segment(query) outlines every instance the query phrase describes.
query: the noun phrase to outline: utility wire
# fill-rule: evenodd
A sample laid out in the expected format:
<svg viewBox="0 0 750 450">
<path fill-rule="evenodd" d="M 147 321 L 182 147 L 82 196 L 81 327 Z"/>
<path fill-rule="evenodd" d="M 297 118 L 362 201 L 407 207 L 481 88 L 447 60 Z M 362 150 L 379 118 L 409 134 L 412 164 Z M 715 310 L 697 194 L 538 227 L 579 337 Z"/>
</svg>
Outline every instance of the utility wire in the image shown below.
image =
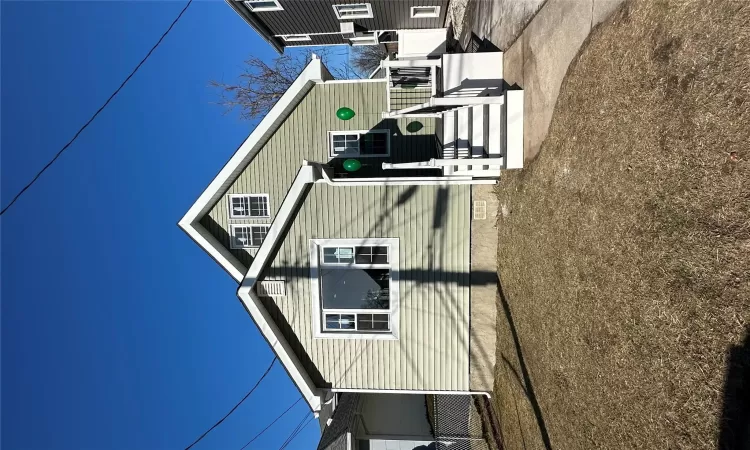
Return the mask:
<svg viewBox="0 0 750 450">
<path fill-rule="evenodd" d="M 257 434 L 239 450 L 243 450 L 259 437 L 272 426 L 280 419 L 298 403 L 302 398 L 298 398 L 294 403 L 278 416 L 267 426 L 261 431 Z"/>
<path fill-rule="evenodd" d="M 205 432 L 197 439 L 195 441 L 185 448 L 185 450 L 189 450 L 191 448 L 205 437 L 209 433 L 219 425 L 237 409 L 254 391 L 268 374 L 273 366 L 277 360 L 277 355 L 273 359 L 266 370 L 260 378 L 256 383 L 250 390 L 229 412 Z"/>
<path fill-rule="evenodd" d="M 51 165 L 61 156 L 64 151 L 68 149 L 79 136 L 94 120 L 107 106 L 124 87 L 157 48 L 180 19 L 194 0 L 189 0 L 184 7 L 168 28 L 140 62 L 114 92 L 110 96 L 104 103 L 78 131 L 68 143 L 64 145 L 50 161 L 36 174 L 32 180 L 19 191 L 7 206 L 0 211 L 0 217 L 15 203 L 26 190 L 30 188 Z"/>
<path fill-rule="evenodd" d="M 287 446 L 291 444 L 291 443 L 301 432 L 314 418 L 313 416 L 310 416 L 307 421 L 303 425 L 301 421 L 300 423 L 293 433 L 289 436 L 285 442 L 279 450 L 285 450 Z"/>
<path fill-rule="evenodd" d="M 292 436 L 294 436 L 296 432 L 300 429 L 303 423 L 307 418 L 309 413 L 305 412 L 301 418 L 301 419 L 287 437 L 282 444 L 279 450 L 283 450 L 288 444 Z"/>
</svg>

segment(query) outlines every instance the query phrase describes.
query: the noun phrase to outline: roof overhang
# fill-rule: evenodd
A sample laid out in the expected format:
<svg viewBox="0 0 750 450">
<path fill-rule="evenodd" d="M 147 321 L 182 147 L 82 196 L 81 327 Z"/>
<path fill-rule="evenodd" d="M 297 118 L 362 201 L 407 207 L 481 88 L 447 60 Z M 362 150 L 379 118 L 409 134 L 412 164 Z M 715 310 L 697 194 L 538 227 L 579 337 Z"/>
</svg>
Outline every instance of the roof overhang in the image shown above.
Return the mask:
<svg viewBox="0 0 750 450">
<path fill-rule="evenodd" d="M 238 282 L 243 281 L 247 268 L 240 261 L 200 224 L 201 219 L 224 194 L 237 177 L 258 153 L 268 140 L 316 83 L 330 78 L 330 74 L 317 56 L 313 55 L 312 59 L 288 89 L 242 144 L 178 223 L 181 228 L 223 268 Z"/>
<path fill-rule="evenodd" d="M 238 290 L 237 295 L 280 360 L 290 376 L 313 411 L 317 412 L 321 409 L 324 392 L 316 386 L 303 366 L 296 354 L 259 298 L 254 288 L 256 283 L 266 267 L 272 262 L 275 250 L 284 238 L 284 232 L 296 216 L 299 204 L 303 201 L 310 185 L 321 178 L 320 169 L 316 166 L 304 164 L 300 169 L 292 185 L 280 207 L 268 232 Z"/>
<path fill-rule="evenodd" d="M 234 9 L 241 18 L 249 25 L 267 42 L 280 54 L 283 54 L 285 46 L 280 43 L 279 39 L 275 37 L 271 31 L 248 10 L 241 1 L 231 0 L 225 0 L 228 5 Z"/>
<path fill-rule="evenodd" d="M 299 359 L 256 294 L 254 287 L 259 275 L 272 259 L 272 251 L 283 238 L 283 232 L 296 215 L 297 207 L 304 198 L 309 186 L 320 178 L 320 168 L 306 164 L 302 166 L 275 216 L 264 241 L 249 268 L 245 267 L 229 250 L 201 225 L 200 221 L 223 196 L 226 191 L 315 84 L 331 78 L 330 74 L 319 58 L 313 54 L 312 59 L 285 93 L 251 133 L 178 223 L 183 230 L 241 285 L 236 293 L 313 411 L 320 411 L 323 393 L 312 381 Z"/>
</svg>

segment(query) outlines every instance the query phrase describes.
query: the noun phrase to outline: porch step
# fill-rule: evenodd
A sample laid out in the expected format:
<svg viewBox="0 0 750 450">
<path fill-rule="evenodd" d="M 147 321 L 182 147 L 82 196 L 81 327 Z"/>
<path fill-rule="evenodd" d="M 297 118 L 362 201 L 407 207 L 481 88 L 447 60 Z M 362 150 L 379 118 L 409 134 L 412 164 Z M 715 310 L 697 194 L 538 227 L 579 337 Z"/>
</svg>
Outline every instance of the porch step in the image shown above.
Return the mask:
<svg viewBox="0 0 750 450">
<path fill-rule="evenodd" d="M 477 164 L 444 167 L 444 175 L 463 175 L 477 177 L 497 177 L 502 169 L 523 168 L 523 91 L 508 91 L 503 95 L 504 103 L 493 101 L 487 104 L 469 105 L 455 110 L 442 113 L 443 159 L 477 159 Z M 492 158 L 495 165 L 481 165 L 481 159 Z M 502 159 L 502 165 L 498 165 L 497 159 Z"/>
</svg>

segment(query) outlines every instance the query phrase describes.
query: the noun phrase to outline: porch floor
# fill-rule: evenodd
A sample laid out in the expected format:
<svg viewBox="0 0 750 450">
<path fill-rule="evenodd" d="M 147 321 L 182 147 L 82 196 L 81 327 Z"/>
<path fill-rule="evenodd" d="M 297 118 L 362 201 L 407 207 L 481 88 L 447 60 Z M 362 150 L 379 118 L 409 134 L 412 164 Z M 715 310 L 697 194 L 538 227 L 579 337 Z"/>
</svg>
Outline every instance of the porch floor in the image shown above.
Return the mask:
<svg viewBox="0 0 750 450">
<path fill-rule="evenodd" d="M 473 185 L 472 190 L 471 253 L 471 273 L 470 296 L 471 300 L 470 325 L 470 388 L 474 391 L 492 392 L 494 384 L 494 371 L 496 356 L 497 275 L 497 236 L 496 219 L 498 212 L 498 202 L 493 185 Z M 485 202 L 485 209 L 477 208 L 477 202 Z"/>
</svg>

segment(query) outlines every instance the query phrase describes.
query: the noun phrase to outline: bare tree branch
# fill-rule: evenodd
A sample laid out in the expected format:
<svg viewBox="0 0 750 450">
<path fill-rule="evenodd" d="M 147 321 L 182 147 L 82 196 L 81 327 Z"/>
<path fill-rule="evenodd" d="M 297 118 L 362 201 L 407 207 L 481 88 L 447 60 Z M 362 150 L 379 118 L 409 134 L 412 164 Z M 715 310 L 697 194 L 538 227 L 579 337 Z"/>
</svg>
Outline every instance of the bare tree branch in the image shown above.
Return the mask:
<svg viewBox="0 0 750 450">
<path fill-rule="evenodd" d="M 250 120 L 263 117 L 284 94 L 310 60 L 313 50 L 301 52 L 292 52 L 280 55 L 268 63 L 256 56 L 250 56 L 244 63 L 243 70 L 236 82 L 228 83 L 211 80 L 209 85 L 219 90 L 219 99 L 216 103 L 225 107 L 227 113 L 237 108 L 242 119 Z M 357 46 L 352 51 L 352 64 L 345 59 L 332 65 L 327 65 L 332 75 L 337 78 L 365 77 L 379 64 L 380 58 L 384 53 L 372 50 L 378 46 Z M 314 52 L 324 61 L 333 60 L 335 56 L 331 50 L 326 48 L 316 48 Z"/>
</svg>

